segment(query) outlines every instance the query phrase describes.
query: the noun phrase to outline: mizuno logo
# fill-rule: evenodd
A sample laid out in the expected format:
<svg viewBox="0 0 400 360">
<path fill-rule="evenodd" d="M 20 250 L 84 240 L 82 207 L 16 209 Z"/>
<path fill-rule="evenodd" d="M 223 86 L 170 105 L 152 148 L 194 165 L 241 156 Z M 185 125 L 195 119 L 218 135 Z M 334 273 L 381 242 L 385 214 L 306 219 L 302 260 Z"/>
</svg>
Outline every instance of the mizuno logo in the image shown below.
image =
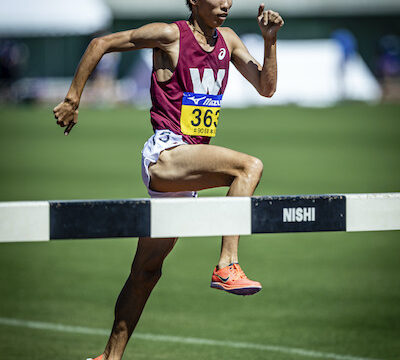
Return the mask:
<svg viewBox="0 0 400 360">
<path fill-rule="evenodd" d="M 297 208 L 283 208 L 283 222 L 314 222 L 316 217 L 315 214 L 315 207 L 311 207 L 305 208 L 299 207 Z"/>
<path fill-rule="evenodd" d="M 229 280 L 230 276 L 229 276 L 226 278 L 220 277 L 222 276 L 217 275 L 217 276 L 221 281 L 225 283 Z"/>
<path fill-rule="evenodd" d="M 199 98 L 197 98 L 194 96 L 190 97 L 187 98 L 190 100 L 191 100 L 196 104 L 194 105 L 198 105 L 200 101 L 206 98 L 206 96 Z"/>
<path fill-rule="evenodd" d="M 206 99 L 203 104 L 203 106 L 215 106 L 220 107 L 221 105 L 221 100 Z"/>
</svg>

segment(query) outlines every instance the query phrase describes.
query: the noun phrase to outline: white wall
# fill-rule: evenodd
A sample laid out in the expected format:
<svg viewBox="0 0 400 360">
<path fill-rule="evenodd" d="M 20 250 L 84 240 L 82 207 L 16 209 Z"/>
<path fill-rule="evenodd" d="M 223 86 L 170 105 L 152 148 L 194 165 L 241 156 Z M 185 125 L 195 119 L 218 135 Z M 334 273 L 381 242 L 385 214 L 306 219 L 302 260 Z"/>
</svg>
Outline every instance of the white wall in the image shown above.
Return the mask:
<svg viewBox="0 0 400 360">
<path fill-rule="evenodd" d="M 262 98 L 256 91 L 232 65 L 230 69 L 229 81 L 223 100 L 223 107 L 236 107 L 292 104 L 315 107 L 330 106 L 341 100 L 353 100 L 369 102 L 374 102 L 379 100 L 381 96 L 380 86 L 361 57 L 357 53 L 342 66 L 342 53 L 340 47 L 334 40 L 326 39 L 319 40 L 284 40 L 278 41 L 278 84 L 276 94 L 271 98 Z M 264 54 L 263 39 L 259 35 L 251 34 L 242 36 L 244 42 L 253 56 L 262 64 Z"/>
</svg>

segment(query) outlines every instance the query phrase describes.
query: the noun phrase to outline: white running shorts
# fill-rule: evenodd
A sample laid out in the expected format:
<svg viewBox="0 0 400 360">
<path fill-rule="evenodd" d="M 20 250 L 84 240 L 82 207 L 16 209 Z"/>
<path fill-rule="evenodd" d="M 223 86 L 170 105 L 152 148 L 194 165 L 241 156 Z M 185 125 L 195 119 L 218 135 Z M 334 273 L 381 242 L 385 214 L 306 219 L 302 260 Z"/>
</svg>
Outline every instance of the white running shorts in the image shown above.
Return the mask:
<svg viewBox="0 0 400 360">
<path fill-rule="evenodd" d="M 192 191 L 176 192 L 158 192 L 154 191 L 149 188 L 150 180 L 149 169 L 149 165 L 157 162 L 161 152 L 167 149 L 188 143 L 183 140 L 181 135 L 178 135 L 169 130 L 156 130 L 154 135 L 150 137 L 144 145 L 142 152 L 142 175 L 143 181 L 148 190 L 149 195 L 153 198 L 174 197 L 197 197 L 197 192 Z"/>
</svg>

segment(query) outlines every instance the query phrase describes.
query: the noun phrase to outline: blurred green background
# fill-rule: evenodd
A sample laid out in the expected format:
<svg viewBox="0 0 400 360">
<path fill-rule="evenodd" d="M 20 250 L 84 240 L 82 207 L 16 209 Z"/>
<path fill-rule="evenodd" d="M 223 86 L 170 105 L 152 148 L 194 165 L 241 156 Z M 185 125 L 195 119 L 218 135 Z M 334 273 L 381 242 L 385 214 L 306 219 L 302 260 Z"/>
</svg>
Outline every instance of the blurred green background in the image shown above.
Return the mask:
<svg viewBox="0 0 400 360">
<path fill-rule="evenodd" d="M 220 242 L 219 238 L 182 238 L 166 261 L 163 277 L 151 297 L 136 332 L 213 339 L 221 342 L 221 347 L 135 340 L 128 345 L 125 359 L 273 359 L 282 360 L 326 358 L 339 359 L 339 355 L 390 360 L 400 359 L 400 232 L 347 233 L 272 234 L 242 237 L 239 260 L 249 277 L 263 282 L 263 291 L 252 297 L 237 297 L 208 288 L 211 272 L 218 258 Z M 400 105 L 369 105 L 350 103 L 326 109 L 287 107 L 252 108 L 222 111 L 217 137 L 213 143 L 258 156 L 264 163 L 264 175 L 255 195 L 339 193 L 395 192 L 400 190 Z M 55 124 L 51 107 L 29 106 L 0 106 L 0 200 L 100 199 L 148 197 L 140 176 L 140 150 L 152 132 L 148 112 L 128 107 L 105 109 L 81 108 L 79 123 L 67 138 Z M 136 239 L 62 241 L 34 244 L 0 244 L 0 317 L 109 329 L 112 323 L 114 302 L 128 273 L 135 250 Z M 0 324 L 0 359 L 83 359 L 102 353 L 107 337 L 13 327 Z M 234 349 L 223 345 L 226 340 L 310 350 L 337 355 L 310 356 L 274 351 Z M 225 195 L 227 188 L 201 192 L 200 196 Z"/>
</svg>

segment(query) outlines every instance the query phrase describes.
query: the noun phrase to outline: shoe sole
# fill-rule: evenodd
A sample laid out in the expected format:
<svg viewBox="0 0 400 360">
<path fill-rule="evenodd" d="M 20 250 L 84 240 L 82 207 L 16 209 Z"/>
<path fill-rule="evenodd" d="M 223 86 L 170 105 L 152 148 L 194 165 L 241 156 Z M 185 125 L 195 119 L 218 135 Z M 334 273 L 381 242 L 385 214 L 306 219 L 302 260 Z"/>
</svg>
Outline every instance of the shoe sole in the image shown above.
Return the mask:
<svg viewBox="0 0 400 360">
<path fill-rule="evenodd" d="M 210 287 L 213 288 L 222 290 L 232 294 L 245 296 L 252 295 L 259 292 L 262 288 L 263 287 L 249 287 L 231 288 L 225 287 L 219 283 L 217 282 L 211 282 L 211 283 Z"/>
</svg>

